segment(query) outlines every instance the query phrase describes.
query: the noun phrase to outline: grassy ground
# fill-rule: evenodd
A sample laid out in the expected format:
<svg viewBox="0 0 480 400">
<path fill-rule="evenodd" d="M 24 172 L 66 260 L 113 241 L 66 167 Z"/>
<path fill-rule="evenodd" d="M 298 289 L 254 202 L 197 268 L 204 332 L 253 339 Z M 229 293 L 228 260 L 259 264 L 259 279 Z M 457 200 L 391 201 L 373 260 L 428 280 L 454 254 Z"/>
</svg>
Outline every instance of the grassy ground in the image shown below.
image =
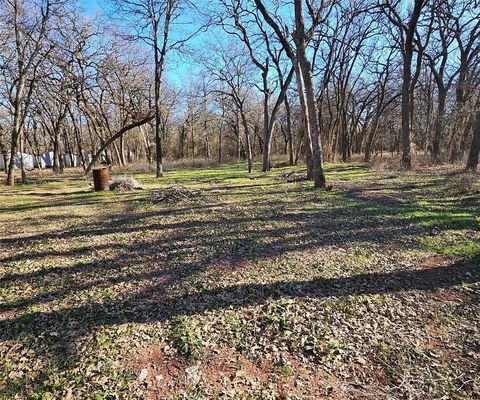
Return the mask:
<svg viewBox="0 0 480 400">
<path fill-rule="evenodd" d="M 334 188 L 331 192 L 315 191 L 308 182 L 287 183 L 274 178 L 291 168 L 276 168 L 270 174 L 244 173 L 244 165 L 228 165 L 206 170 L 171 171 L 160 182 L 145 174 L 134 175 L 147 190 L 124 193 L 93 193 L 87 182 L 71 172 L 59 180 L 48 174 L 35 177 L 31 184 L 0 189 L 0 399 L 220 399 L 480 399 L 480 220 L 480 179 L 460 173 L 428 170 L 412 173 L 371 171 L 364 165 L 329 165 L 326 172 Z M 151 189 L 177 184 L 201 191 L 202 197 L 168 204 L 150 202 Z"/>
</svg>

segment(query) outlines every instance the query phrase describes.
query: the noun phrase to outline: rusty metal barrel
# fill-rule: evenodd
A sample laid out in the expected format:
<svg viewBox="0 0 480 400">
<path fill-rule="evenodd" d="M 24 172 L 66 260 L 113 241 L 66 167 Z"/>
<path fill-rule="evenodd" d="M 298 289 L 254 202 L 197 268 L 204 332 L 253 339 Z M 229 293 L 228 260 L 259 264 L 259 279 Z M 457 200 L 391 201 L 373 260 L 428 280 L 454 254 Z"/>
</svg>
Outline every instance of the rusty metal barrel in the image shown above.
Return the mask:
<svg viewBox="0 0 480 400">
<path fill-rule="evenodd" d="M 109 171 L 108 167 L 104 167 L 102 168 L 98 168 L 93 170 L 93 174 L 94 188 L 95 191 L 102 191 L 109 190 L 109 183 L 110 185 L 109 176 Z"/>
</svg>

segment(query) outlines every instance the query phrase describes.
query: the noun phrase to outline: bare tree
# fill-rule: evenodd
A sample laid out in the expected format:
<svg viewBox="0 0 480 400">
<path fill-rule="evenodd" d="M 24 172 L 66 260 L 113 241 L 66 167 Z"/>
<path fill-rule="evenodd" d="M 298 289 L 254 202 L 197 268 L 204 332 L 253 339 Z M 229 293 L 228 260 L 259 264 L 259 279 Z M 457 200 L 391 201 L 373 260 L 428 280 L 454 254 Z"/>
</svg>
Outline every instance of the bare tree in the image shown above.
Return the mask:
<svg viewBox="0 0 480 400">
<path fill-rule="evenodd" d="M 377 77 L 377 93 L 375 99 L 375 107 L 372 124 L 371 124 L 368 135 L 365 142 L 364 162 L 370 161 L 373 149 L 374 143 L 378 130 L 382 115 L 390 104 L 401 94 L 399 93 L 391 92 L 390 94 L 387 86 L 393 69 L 391 56 L 394 54 L 391 51 L 385 62 L 378 62 L 375 76 Z"/>
<path fill-rule="evenodd" d="M 453 162 L 459 159 L 461 152 L 461 143 L 465 141 L 469 126 L 469 121 L 472 122 L 473 113 L 469 113 L 468 106 L 468 99 L 474 92 L 475 86 L 471 84 L 475 81 L 474 76 L 478 71 L 478 66 L 480 59 L 480 12 L 477 2 L 463 1 L 455 1 L 450 3 L 446 2 L 444 5 L 444 11 L 445 17 L 451 21 L 450 35 L 453 35 L 459 55 L 458 78 L 455 86 L 455 125 L 452 131 L 448 145 L 450 150 L 449 159 Z"/>
<path fill-rule="evenodd" d="M 180 38 L 171 40 L 172 26 L 184 15 L 186 7 L 195 8 L 194 3 L 187 0 L 111 0 L 118 14 L 130 22 L 129 30 L 136 33 L 124 35 L 130 39 L 142 41 L 153 49 L 155 90 L 154 94 L 155 116 L 156 169 L 157 178 L 163 176 L 163 159 L 161 133 L 162 118 L 161 113 L 161 90 L 167 54 L 171 50 L 178 49 L 199 32 L 209 25 L 209 20 L 184 35 Z M 187 24 L 184 20 L 184 25 L 194 25 L 190 20 Z"/>
<path fill-rule="evenodd" d="M 55 16 L 61 13 L 64 1 L 60 0 L 48 0 L 40 2 L 29 2 L 21 0 L 7 0 L 2 3 L 2 19 L 9 21 L 4 26 L 8 40 L 12 44 L 7 48 L 13 50 L 3 56 L 2 70 L 7 89 L 11 112 L 13 117 L 10 150 L 10 157 L 8 166 L 7 185 L 14 185 L 15 181 L 14 170 L 18 142 L 23 133 L 24 125 L 29 109 L 33 92 L 37 83 L 37 72 L 41 64 L 45 59 L 53 46 L 48 39 L 48 34 L 50 30 L 50 23 Z M 22 180 L 27 179 L 23 173 Z"/>
<path fill-rule="evenodd" d="M 202 60 L 212 77 L 212 82 L 213 86 L 212 91 L 222 96 L 230 98 L 235 106 L 243 128 L 245 139 L 245 152 L 247 160 L 248 172 L 252 172 L 253 164 L 253 158 L 250 128 L 247 115 L 247 107 L 251 91 L 252 83 L 249 79 L 251 69 L 251 65 L 247 57 L 250 57 L 238 49 L 232 46 L 229 53 L 225 52 L 225 48 L 217 48 L 216 53 L 217 57 L 211 57 Z M 237 134 L 238 139 L 240 144 L 240 135 Z M 237 146 L 238 153 L 241 147 Z"/>
<path fill-rule="evenodd" d="M 477 109 L 475 122 L 474 127 L 474 131 L 467 162 L 466 169 L 467 170 L 475 172 L 478 166 L 480 149 L 480 112 Z"/>
<path fill-rule="evenodd" d="M 288 32 L 283 31 L 278 24 L 272 17 L 261 0 L 255 0 L 255 4 L 265 20 L 273 30 L 282 45 L 284 50 L 294 65 L 297 83 L 297 87 L 304 116 L 304 121 L 305 131 L 309 140 L 309 149 L 308 153 L 311 154 L 311 165 L 314 182 L 314 186 L 320 188 L 325 187 L 325 177 L 323 167 L 323 154 L 320 139 L 320 130 L 318 118 L 318 110 L 313 81 L 312 66 L 307 56 L 307 46 L 317 26 L 321 24 L 324 7 L 323 3 L 318 7 L 314 7 L 313 2 L 307 1 L 308 14 L 311 20 L 311 26 L 306 30 L 303 5 L 303 0 L 294 0 L 295 29 L 292 34 L 295 45 L 295 49 L 292 45 L 288 37 Z"/>
<path fill-rule="evenodd" d="M 252 12 L 253 4 L 241 0 L 229 1 L 221 0 L 226 12 L 226 17 L 222 18 L 222 26 L 227 33 L 234 35 L 244 44 L 253 63 L 260 72 L 262 85 L 257 87 L 263 95 L 263 147 L 262 172 L 270 170 L 270 158 L 272 138 L 272 134 L 278 111 L 285 98 L 289 86 L 293 77 L 294 71 L 293 66 L 289 67 L 289 71 L 284 79 L 280 66 L 282 53 L 282 48 L 278 49 L 259 15 L 258 10 Z M 272 71 L 277 73 L 277 77 L 271 78 L 271 66 L 273 62 L 277 68 Z M 278 92 L 272 108 L 270 108 L 270 101 L 277 88 Z"/>
<path fill-rule="evenodd" d="M 117 12 L 133 24 L 130 28 L 136 30 L 136 34 L 130 35 L 130 39 L 143 41 L 152 47 L 154 59 L 154 80 L 155 84 L 154 95 L 155 119 L 156 172 L 157 178 L 163 176 L 163 159 L 161 135 L 161 103 L 160 94 L 167 53 L 171 48 L 170 40 L 171 25 L 174 19 L 178 18 L 181 2 L 180 0 L 113 0 Z"/>
<path fill-rule="evenodd" d="M 425 56 L 437 87 L 437 111 L 435 119 L 433 140 L 432 141 L 432 156 L 435 161 L 439 162 L 441 144 L 443 139 L 445 122 L 446 102 L 447 94 L 459 70 L 448 71 L 448 61 L 452 48 L 454 37 L 449 34 L 452 28 L 450 19 L 441 7 L 446 3 L 442 2 L 439 4 L 433 4 L 431 8 L 431 12 L 435 22 L 433 29 L 433 41 L 431 44 L 431 51 L 425 52 Z"/>
<path fill-rule="evenodd" d="M 411 106 L 414 79 L 412 77 L 412 65 L 415 49 L 415 37 L 418 23 L 423 9 L 427 0 L 414 0 L 413 8 L 409 14 L 406 23 L 399 10 L 400 1 L 391 2 L 389 0 L 380 4 L 380 6 L 390 22 L 396 27 L 397 40 L 401 51 L 403 63 L 402 104 L 401 114 L 402 120 L 402 164 L 403 168 L 410 170 L 412 166 L 411 155 Z"/>
</svg>

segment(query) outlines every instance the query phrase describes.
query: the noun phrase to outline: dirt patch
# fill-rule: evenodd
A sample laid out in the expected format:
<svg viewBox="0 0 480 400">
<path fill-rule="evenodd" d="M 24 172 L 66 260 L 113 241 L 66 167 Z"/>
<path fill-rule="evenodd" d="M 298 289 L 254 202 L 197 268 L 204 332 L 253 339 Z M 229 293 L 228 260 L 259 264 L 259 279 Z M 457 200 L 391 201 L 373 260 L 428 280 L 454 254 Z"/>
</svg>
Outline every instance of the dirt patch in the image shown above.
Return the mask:
<svg viewBox="0 0 480 400">
<path fill-rule="evenodd" d="M 208 398 L 217 398 L 221 396 L 229 396 L 233 398 L 246 398 L 252 394 L 260 395 L 263 389 L 273 390 L 277 395 L 277 399 L 293 399 L 297 398 L 343 400 L 350 399 L 360 400 L 373 397 L 366 396 L 362 390 L 353 384 L 344 384 L 335 378 L 325 373 L 319 366 L 306 361 L 293 358 L 287 361 L 288 367 L 275 366 L 270 360 L 265 359 L 255 362 L 238 351 L 227 346 L 221 346 L 213 351 L 204 351 L 197 361 L 189 361 L 178 355 L 168 346 L 154 346 L 154 347 L 134 349 L 130 359 L 130 366 L 137 375 L 137 382 L 144 387 L 146 399 L 151 400 L 157 400 L 199 389 Z"/>
<path fill-rule="evenodd" d="M 428 255 L 422 262 L 419 266 L 422 269 L 432 269 L 437 268 L 444 267 L 451 264 L 455 261 L 454 257 L 442 255 L 432 254 L 433 255 Z"/>
<path fill-rule="evenodd" d="M 5 311 L 1 311 L 0 314 L 0 320 L 6 320 L 14 318 L 17 314 L 18 311 L 16 310 L 7 310 Z"/>
<path fill-rule="evenodd" d="M 183 372 L 186 367 L 185 361 L 181 358 L 172 353 L 168 355 L 161 346 L 151 346 L 153 347 L 135 349 L 132 353 L 130 359 L 130 365 L 134 372 L 138 374 L 137 381 L 141 384 L 145 385 L 147 394 L 146 400 L 161 399 L 174 393 L 178 387 L 183 386 L 182 377 L 183 379 Z"/>
<path fill-rule="evenodd" d="M 345 191 L 345 196 L 352 199 L 357 200 L 371 202 L 384 206 L 393 206 L 395 207 L 400 206 L 404 206 L 407 202 L 403 199 L 399 199 L 392 196 L 385 195 L 383 188 L 375 189 L 353 189 Z"/>
<path fill-rule="evenodd" d="M 447 301 L 452 302 L 468 304 L 473 304 L 473 298 L 468 294 L 464 292 L 459 288 L 442 288 L 438 289 L 431 293 L 431 298 L 443 302 Z"/>
<path fill-rule="evenodd" d="M 426 323 L 425 330 L 426 334 L 422 346 L 423 348 L 440 355 L 444 362 L 454 363 L 459 360 L 468 364 L 468 361 L 464 359 L 462 352 L 460 350 L 459 338 L 455 336 L 445 334 L 441 335 L 440 328 L 431 323 Z"/>
<path fill-rule="evenodd" d="M 201 370 L 202 378 L 205 384 L 209 389 L 208 391 L 216 394 L 227 393 L 231 393 L 246 394 L 250 388 L 255 389 L 260 388 L 269 381 L 272 370 L 268 362 L 264 361 L 259 363 L 254 363 L 237 351 L 225 346 L 219 347 L 215 352 L 206 355 L 201 365 Z"/>
</svg>

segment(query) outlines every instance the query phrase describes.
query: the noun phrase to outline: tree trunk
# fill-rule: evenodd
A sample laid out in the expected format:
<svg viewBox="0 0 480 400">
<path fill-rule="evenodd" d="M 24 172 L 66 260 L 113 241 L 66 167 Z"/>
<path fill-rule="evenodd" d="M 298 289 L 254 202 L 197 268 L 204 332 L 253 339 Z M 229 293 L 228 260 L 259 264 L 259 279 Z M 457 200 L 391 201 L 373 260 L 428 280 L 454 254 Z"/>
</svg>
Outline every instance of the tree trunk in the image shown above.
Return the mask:
<svg viewBox="0 0 480 400">
<path fill-rule="evenodd" d="M 156 40 L 154 45 L 155 61 L 155 135 L 156 157 L 156 177 L 159 178 L 163 176 L 162 144 L 161 141 L 161 120 L 160 97 L 161 75 L 161 70 L 159 57 L 159 53 Z"/>
<path fill-rule="evenodd" d="M 123 134 L 120 138 L 119 153 L 119 158 L 121 166 L 123 167 L 126 165 L 125 150 L 125 142 Z"/>
<path fill-rule="evenodd" d="M 237 161 L 241 161 L 241 143 L 240 132 L 239 119 L 238 110 L 236 110 L 235 113 L 235 126 L 234 126 L 236 138 L 236 149 Z"/>
<path fill-rule="evenodd" d="M 365 148 L 364 161 L 365 162 L 370 162 L 376 133 L 378 128 L 379 117 L 378 113 L 375 117 L 374 121 L 370 129 Z"/>
<path fill-rule="evenodd" d="M 120 149 L 116 142 L 115 142 L 111 145 L 113 145 L 113 150 L 114 148 L 116 161 L 117 162 L 119 166 L 123 166 L 120 154 Z"/>
<path fill-rule="evenodd" d="M 404 60 L 402 92 L 401 113 L 401 119 L 402 123 L 401 127 L 402 133 L 402 165 L 405 170 L 410 170 L 412 166 L 411 161 L 411 141 L 410 118 L 410 98 L 411 68 L 412 52 L 404 55 Z"/>
<path fill-rule="evenodd" d="M 402 96 L 402 104 L 401 108 L 402 122 L 402 165 L 405 170 L 410 170 L 412 166 L 411 155 L 411 103 L 413 95 L 413 87 L 412 82 L 411 67 L 414 49 L 414 43 L 413 43 L 416 27 L 424 4 L 424 0 L 415 0 L 413 11 L 408 24 L 403 52 L 403 73 Z"/>
<path fill-rule="evenodd" d="M 20 99 L 22 98 L 25 87 L 25 77 L 21 76 L 18 84 L 17 91 L 13 105 L 14 107 L 14 115 L 12 131 L 12 135 L 10 153 L 10 158 L 8 168 L 7 181 L 7 185 L 14 186 L 15 182 L 15 160 L 17 149 L 18 141 L 21 134 L 22 125 L 21 110 L 21 104 Z"/>
<path fill-rule="evenodd" d="M 262 73 L 264 96 L 263 109 L 264 119 L 263 124 L 264 134 L 262 154 L 262 172 L 266 172 L 270 170 L 270 159 L 271 147 L 272 127 L 270 123 L 269 106 L 268 78 L 268 69 Z"/>
<path fill-rule="evenodd" d="M 245 115 L 242 110 L 241 113 L 242 124 L 244 129 L 246 144 L 246 154 L 248 166 L 248 172 L 251 173 L 252 171 L 253 166 L 252 151 L 251 143 L 248 125 L 248 123 Z"/>
<path fill-rule="evenodd" d="M 8 161 L 7 183 L 8 186 L 12 186 L 15 185 L 15 157 L 17 153 L 17 148 L 12 145 L 10 149 L 10 157 Z"/>
<path fill-rule="evenodd" d="M 83 169 L 85 170 L 86 166 L 85 156 L 84 153 L 81 141 L 81 121 L 79 120 L 77 126 L 75 118 L 72 112 L 70 110 L 70 115 L 72 120 L 76 141 L 77 146 L 77 150 L 80 158 Z"/>
<path fill-rule="evenodd" d="M 459 139 L 459 132 L 463 129 L 465 120 L 465 88 L 467 72 L 467 62 L 465 59 L 461 59 L 461 64 L 459 70 L 459 75 L 456 86 L 455 115 L 456 119 L 450 139 L 449 144 L 450 151 L 449 154 L 449 161 L 453 163 L 459 159 L 460 152 Z"/>
<path fill-rule="evenodd" d="M 466 170 L 476 172 L 479 160 L 480 146 L 480 111 L 477 111 L 476 122 L 475 120 L 474 131 L 472 141 L 470 148 L 469 154 L 466 167 Z"/>
<path fill-rule="evenodd" d="M 435 122 L 435 133 L 432 142 L 432 157 L 434 161 L 438 162 L 440 157 L 440 149 L 443 136 L 444 122 L 445 111 L 446 95 L 447 94 L 445 89 L 439 87 L 438 100 L 438 108 L 436 117 Z"/>
<path fill-rule="evenodd" d="M 219 128 L 218 135 L 218 163 L 221 164 L 222 160 L 222 147 L 223 121 L 223 115 L 222 117 L 222 121 Z"/>
<path fill-rule="evenodd" d="M 318 113 L 315 94 L 313 84 L 313 79 L 310 62 L 307 58 L 306 51 L 306 42 L 304 26 L 303 7 L 303 0 L 295 0 L 295 17 L 296 29 L 295 33 L 297 45 L 297 54 L 300 70 L 303 78 L 310 126 L 310 130 L 312 145 L 312 164 L 313 168 L 314 187 L 319 188 L 325 187 L 325 178 L 323 168 L 323 158 L 322 149 L 320 141 L 320 136 L 318 118 Z"/>
<path fill-rule="evenodd" d="M 206 119 L 205 118 L 204 125 L 204 141 L 205 153 L 205 157 L 207 160 L 211 159 L 211 152 L 209 139 L 208 132 L 208 124 Z"/>
<path fill-rule="evenodd" d="M 21 177 L 21 182 L 25 184 L 26 182 L 27 184 L 27 178 L 26 173 L 24 156 L 25 150 L 25 133 L 23 129 L 22 129 L 19 140 L 20 142 L 20 157 Z"/>
<path fill-rule="evenodd" d="M 143 138 L 144 145 L 148 163 L 151 164 L 153 163 L 153 160 L 151 148 L 150 141 L 149 141 L 147 132 L 144 126 L 140 126 L 139 128 L 142 134 Z M 182 149 L 183 152 L 183 146 L 181 149 Z"/>
<path fill-rule="evenodd" d="M 286 112 L 286 125 L 288 141 L 288 145 L 289 163 L 292 167 L 294 164 L 294 149 L 293 138 L 292 129 L 291 114 L 290 105 L 287 97 L 286 95 L 284 101 Z"/>
<path fill-rule="evenodd" d="M 297 158 L 296 162 L 298 162 L 298 156 L 300 149 L 302 140 L 306 148 L 307 177 L 309 180 L 313 180 L 313 167 L 311 162 L 312 146 L 310 123 L 309 116 L 305 94 L 303 78 L 301 70 L 299 63 L 296 58 L 294 61 L 296 80 L 299 97 L 302 113 L 303 133 L 301 141 L 299 142 L 299 146 L 297 154 Z"/>
<path fill-rule="evenodd" d="M 342 161 L 346 163 L 349 159 L 350 138 L 348 132 L 348 126 L 346 118 L 346 107 L 343 103 L 343 109 L 341 117 L 341 124 L 342 136 L 341 134 L 342 142 L 342 146 L 341 144 L 342 152 Z"/>
<path fill-rule="evenodd" d="M 97 152 L 93 154 L 92 159 L 87 167 L 85 171 L 85 175 L 88 175 L 90 171 L 91 171 L 103 152 L 107 150 L 107 147 L 111 144 L 117 139 L 132 129 L 139 127 L 149 122 L 155 117 L 155 112 L 154 114 L 150 114 L 140 119 L 134 121 L 127 125 L 122 128 L 103 143 L 100 148 Z"/>
<path fill-rule="evenodd" d="M 56 174 L 63 174 L 63 163 L 61 159 L 60 148 L 59 137 L 59 133 L 57 129 L 56 128 L 54 133 L 53 154 L 53 172 Z"/>
</svg>

